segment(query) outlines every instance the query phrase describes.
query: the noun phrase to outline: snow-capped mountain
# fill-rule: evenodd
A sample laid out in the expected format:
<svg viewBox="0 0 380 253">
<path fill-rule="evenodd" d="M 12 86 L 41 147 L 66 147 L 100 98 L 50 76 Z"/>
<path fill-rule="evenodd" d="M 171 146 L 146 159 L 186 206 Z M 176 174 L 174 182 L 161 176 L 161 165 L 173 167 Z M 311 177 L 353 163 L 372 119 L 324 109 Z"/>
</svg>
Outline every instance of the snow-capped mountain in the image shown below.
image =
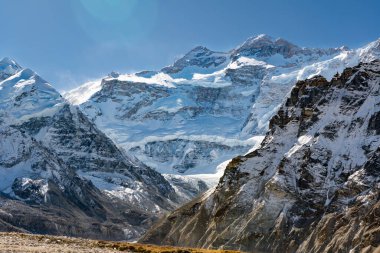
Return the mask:
<svg viewBox="0 0 380 253">
<path fill-rule="evenodd" d="M 319 49 L 301 48 L 283 39 L 274 39 L 264 34 L 249 39 L 237 48 L 227 52 L 215 52 L 204 47 L 196 47 L 172 65 L 157 71 L 147 71 L 124 75 L 113 73 L 104 79 L 88 83 L 65 94 L 66 98 L 74 104 L 79 104 L 83 112 L 108 136 L 127 151 L 151 167 L 164 174 L 197 175 L 203 179 L 214 172 L 219 164 L 237 155 L 246 153 L 261 141 L 268 126 L 269 120 L 275 113 L 295 82 L 316 75 L 322 75 L 329 79 L 348 66 L 354 66 L 361 60 L 366 61 L 379 56 L 379 40 L 359 50 L 350 50 L 344 47 L 332 49 Z M 213 182 L 219 180 L 216 175 Z"/>
<path fill-rule="evenodd" d="M 0 198 L 0 227 L 5 223 L 7 228 L 16 227 L 33 232 L 56 233 L 103 238 L 124 239 L 137 237 L 153 220 L 163 213 L 172 209 L 187 198 L 177 195 L 174 189 L 162 175 L 121 150 L 104 134 L 76 107 L 71 105 L 48 83 L 30 69 L 24 69 L 11 59 L 5 58 L 0 63 Z M 186 189 L 196 195 L 198 186 L 186 185 Z M 41 219 L 20 219 L 26 212 L 30 218 L 34 214 Z M 41 222 L 42 226 L 37 226 L 34 222 Z M 81 218 L 76 221 L 76 214 Z"/>
<path fill-rule="evenodd" d="M 246 251 L 271 252 L 373 252 L 379 244 L 380 182 L 380 61 L 376 60 L 369 63 L 361 63 L 334 76 L 330 82 L 321 76 L 297 82 L 288 97 L 270 121 L 269 129 L 259 148 L 245 155 L 234 158 L 227 166 L 224 174 L 216 188 L 187 204 L 159 222 L 149 231 L 141 241 L 157 244 L 235 249 Z M 358 52 L 367 52 L 368 47 Z"/>
</svg>

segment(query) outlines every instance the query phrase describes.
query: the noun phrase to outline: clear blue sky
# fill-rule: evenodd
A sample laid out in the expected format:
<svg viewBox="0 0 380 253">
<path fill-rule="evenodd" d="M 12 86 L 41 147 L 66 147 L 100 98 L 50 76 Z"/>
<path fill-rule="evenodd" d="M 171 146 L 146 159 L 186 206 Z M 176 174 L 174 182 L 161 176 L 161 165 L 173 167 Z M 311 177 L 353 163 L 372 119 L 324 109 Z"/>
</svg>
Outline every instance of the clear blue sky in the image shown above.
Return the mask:
<svg viewBox="0 0 380 253">
<path fill-rule="evenodd" d="M 300 46 L 319 47 L 335 47 L 343 45 L 356 48 L 380 37 L 380 0 L 374 0 L 233 0 L 0 0 L 0 57 L 8 56 L 17 60 L 21 65 L 32 68 L 60 90 L 67 90 L 85 81 L 103 76 L 114 70 L 124 73 L 144 69 L 158 69 L 173 62 L 175 58 L 183 54 L 196 45 L 203 45 L 215 50 L 228 50 L 238 45 L 251 36 L 263 33 L 276 37 L 282 37 Z"/>
</svg>

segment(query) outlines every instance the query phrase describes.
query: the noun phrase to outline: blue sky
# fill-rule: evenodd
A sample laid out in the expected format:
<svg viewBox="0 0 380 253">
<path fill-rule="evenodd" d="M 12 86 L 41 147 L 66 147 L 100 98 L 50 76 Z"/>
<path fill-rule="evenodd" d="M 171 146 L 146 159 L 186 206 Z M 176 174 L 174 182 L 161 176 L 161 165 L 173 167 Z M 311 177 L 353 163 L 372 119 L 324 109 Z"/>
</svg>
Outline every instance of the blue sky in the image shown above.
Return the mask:
<svg viewBox="0 0 380 253">
<path fill-rule="evenodd" d="M 8 56 L 13 58 L 25 67 L 29 67 L 36 71 L 60 90 L 67 90 L 89 80 L 101 77 L 114 70 L 122 73 L 146 69 L 158 69 L 173 62 L 177 58 L 195 46 L 202 45 L 214 50 L 228 50 L 240 44 L 250 36 L 264 33 L 276 37 L 282 37 L 300 46 L 317 47 L 335 47 L 346 45 L 353 48 L 363 45 L 380 37 L 380 1 L 376 0 L 276 0 L 121 0 L 0 0 L 0 57 Z"/>
</svg>

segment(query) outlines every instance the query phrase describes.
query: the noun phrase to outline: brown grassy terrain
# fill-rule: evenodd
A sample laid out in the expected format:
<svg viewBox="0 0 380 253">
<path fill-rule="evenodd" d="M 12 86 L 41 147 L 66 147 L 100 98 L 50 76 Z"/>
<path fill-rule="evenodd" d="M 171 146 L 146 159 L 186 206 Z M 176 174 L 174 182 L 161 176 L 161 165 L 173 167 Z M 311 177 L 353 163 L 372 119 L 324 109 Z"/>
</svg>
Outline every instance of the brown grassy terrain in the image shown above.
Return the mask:
<svg viewBox="0 0 380 253">
<path fill-rule="evenodd" d="M 237 251 L 211 250 L 194 248 L 186 248 L 166 246 L 157 246 L 153 245 L 122 242 L 92 240 L 59 236 L 38 235 L 17 233 L 0 233 L 0 252 L 24 252 L 28 253 L 33 252 L 38 252 L 47 253 L 62 252 L 67 253 L 71 252 L 75 253 L 86 252 L 92 253 L 99 252 L 128 252 L 151 253 L 237 253 Z"/>
</svg>

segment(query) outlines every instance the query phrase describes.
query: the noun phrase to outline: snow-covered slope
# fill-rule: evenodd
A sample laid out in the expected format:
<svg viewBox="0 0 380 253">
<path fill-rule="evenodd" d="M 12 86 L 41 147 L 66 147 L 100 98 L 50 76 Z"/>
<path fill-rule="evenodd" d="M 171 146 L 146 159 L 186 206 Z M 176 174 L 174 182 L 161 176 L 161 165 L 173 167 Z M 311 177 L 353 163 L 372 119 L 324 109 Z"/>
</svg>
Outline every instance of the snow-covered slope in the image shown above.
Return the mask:
<svg viewBox="0 0 380 253">
<path fill-rule="evenodd" d="M 31 70 L 22 68 L 12 60 L 5 58 L 0 63 L 0 194 L 7 202 L 14 203 L 0 207 L 6 213 L 6 206 L 19 205 L 25 206 L 20 212 L 28 213 L 28 202 L 44 206 L 55 215 L 55 211 L 46 206 L 53 204 L 53 208 L 60 209 L 59 200 L 66 202 L 61 211 L 66 212 L 82 210 L 82 220 L 77 222 L 87 222 L 111 227 L 98 233 L 98 237 L 108 238 L 113 237 L 122 239 L 136 237 L 156 218 L 163 213 L 174 208 L 179 203 L 188 199 L 177 195 L 168 181 L 160 174 L 121 150 L 105 135 L 76 107 L 69 104 L 52 86 Z M 89 227 L 88 233 L 81 231 L 69 231 L 69 227 L 75 220 L 73 215 L 64 227 L 54 229 L 54 219 L 47 221 L 49 228 L 55 233 L 88 236 L 97 236 Z M 24 223 L 10 218 L 7 222 L 33 232 L 29 219 Z M 93 221 L 89 221 L 92 214 L 95 217 Z M 38 232 L 45 232 L 41 227 Z M 196 192 L 197 186 L 191 189 Z M 18 217 L 16 210 L 13 216 Z"/>
<path fill-rule="evenodd" d="M 74 103 L 80 104 L 82 111 L 92 119 L 98 127 L 123 148 L 151 167 L 162 173 L 191 175 L 215 173 L 216 167 L 221 163 L 239 154 L 246 153 L 261 140 L 259 136 L 264 134 L 267 129 L 269 119 L 273 116 L 296 81 L 316 75 L 322 75 L 329 79 L 346 67 L 356 65 L 360 59 L 368 60 L 378 56 L 379 49 L 377 41 L 362 49 L 350 50 L 344 47 L 333 49 L 316 49 L 302 48 L 282 39 L 273 39 L 265 35 L 261 35 L 249 39 L 240 46 L 229 52 L 215 52 L 203 47 L 196 47 L 172 65 L 159 71 L 146 71 L 138 73 L 121 75 L 115 73 L 90 85 L 86 84 L 66 94 L 67 98 Z"/>
<path fill-rule="evenodd" d="M 380 227 L 379 213 L 380 207 L 380 60 L 369 63 L 362 63 L 352 68 L 345 69 L 341 75 L 334 76 L 330 82 L 320 75 L 297 83 L 287 99 L 271 119 L 269 125 L 269 130 L 259 148 L 247 155 L 236 157 L 228 164 L 224 174 L 216 188 L 182 207 L 161 221 L 149 231 L 141 241 L 166 245 L 209 247 L 265 252 L 372 252 L 379 245 Z"/>
<path fill-rule="evenodd" d="M 1 125 L 0 131 L 0 231 L 18 231 L 45 234 L 52 234 L 76 236 L 104 239 L 127 239 L 138 235 L 144 230 L 142 225 L 132 226 L 130 220 L 138 218 L 145 221 L 149 224 L 152 216 L 147 213 L 135 208 L 130 204 L 112 200 L 100 191 L 89 181 L 81 179 L 74 170 L 59 158 L 53 151 L 46 148 L 33 138 L 15 127 Z"/>
</svg>

